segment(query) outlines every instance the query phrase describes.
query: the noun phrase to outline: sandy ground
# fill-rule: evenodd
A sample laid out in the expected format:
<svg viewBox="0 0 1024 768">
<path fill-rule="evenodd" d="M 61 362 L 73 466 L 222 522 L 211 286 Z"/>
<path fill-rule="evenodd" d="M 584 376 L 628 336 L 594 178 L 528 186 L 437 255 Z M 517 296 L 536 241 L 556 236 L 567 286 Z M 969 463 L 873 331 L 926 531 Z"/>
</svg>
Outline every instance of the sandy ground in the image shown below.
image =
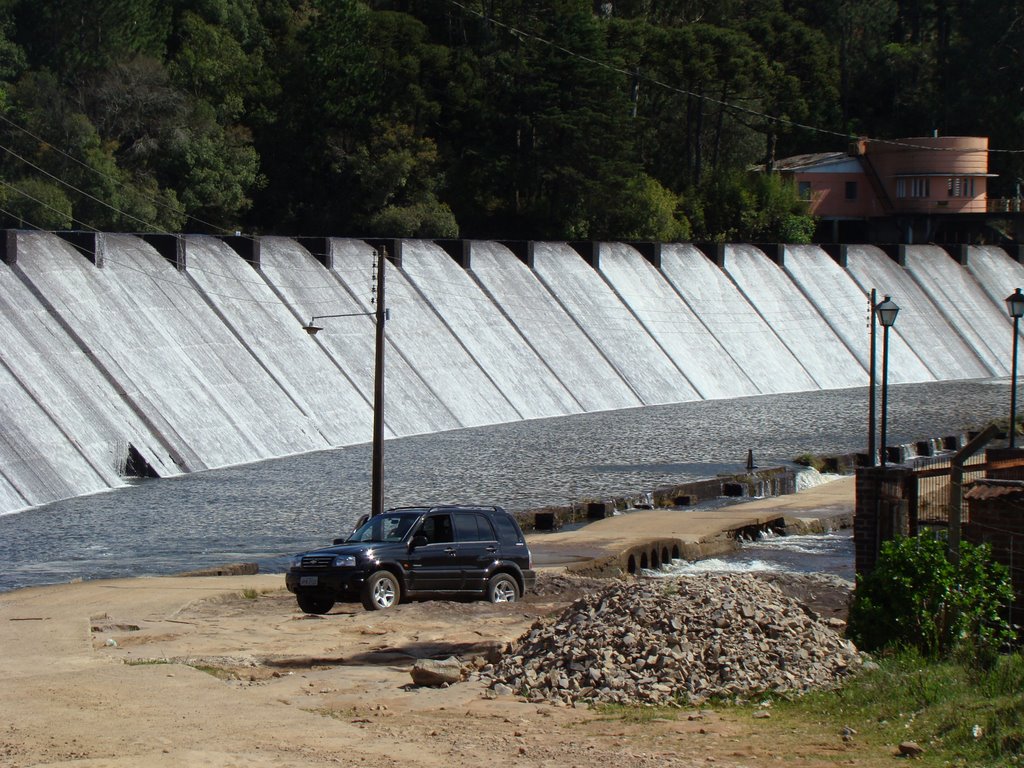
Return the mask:
<svg viewBox="0 0 1024 768">
<path fill-rule="evenodd" d="M 233 767 L 349 765 L 401 766 L 778 766 L 891 765 L 891 754 L 861 753 L 837 733 L 793 733 L 774 727 L 770 719 L 754 719 L 749 710 L 680 711 L 678 715 L 638 723 L 597 710 L 530 704 L 511 696 L 494 697 L 478 679 L 443 688 L 414 688 L 409 672 L 415 659 L 457 656 L 470 663 L 484 664 L 540 618 L 558 612 L 596 581 L 562 575 L 554 567 L 543 572 L 539 592 L 513 605 L 445 601 L 404 604 L 388 612 L 367 612 L 357 605 L 339 605 L 327 616 L 311 617 L 299 612 L 280 575 L 151 578 L 78 583 L 0 593 L 0 766 L 163 766 Z M 805 593 L 821 612 L 841 613 L 845 595 L 816 586 Z"/>
</svg>

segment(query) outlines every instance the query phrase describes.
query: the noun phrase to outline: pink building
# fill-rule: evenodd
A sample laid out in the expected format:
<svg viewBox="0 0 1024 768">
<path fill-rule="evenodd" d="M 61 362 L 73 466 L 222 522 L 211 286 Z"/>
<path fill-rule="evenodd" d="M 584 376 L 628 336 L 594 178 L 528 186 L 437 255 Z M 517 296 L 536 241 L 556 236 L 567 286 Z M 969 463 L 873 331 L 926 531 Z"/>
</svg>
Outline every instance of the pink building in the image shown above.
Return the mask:
<svg viewBox="0 0 1024 768">
<path fill-rule="evenodd" d="M 934 136 L 892 140 L 860 140 L 851 145 L 849 151 L 796 156 L 776 161 L 775 170 L 793 179 L 802 197 L 809 201 L 811 213 L 820 219 L 822 230 L 832 229 L 833 241 L 839 242 L 841 232 L 862 229 L 868 237 L 908 243 L 933 240 L 937 233 L 944 233 L 947 242 L 974 241 L 985 226 L 973 213 L 985 218 L 988 210 L 987 183 L 995 175 L 988 172 L 988 137 L 942 137 Z"/>
</svg>

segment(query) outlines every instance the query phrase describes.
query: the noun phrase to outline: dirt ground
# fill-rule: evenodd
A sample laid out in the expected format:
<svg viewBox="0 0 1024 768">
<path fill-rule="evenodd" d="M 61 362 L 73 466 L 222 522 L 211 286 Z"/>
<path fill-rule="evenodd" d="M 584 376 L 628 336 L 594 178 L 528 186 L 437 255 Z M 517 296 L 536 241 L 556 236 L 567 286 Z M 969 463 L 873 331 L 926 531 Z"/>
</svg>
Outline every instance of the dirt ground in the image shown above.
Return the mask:
<svg viewBox="0 0 1024 768">
<path fill-rule="evenodd" d="M 343 765 L 450 767 L 455 766 L 790 766 L 803 767 L 892 765 L 891 754 L 863 753 L 835 732 L 791 733 L 742 709 L 689 710 L 643 722 L 592 709 L 530 704 L 511 696 L 495 696 L 476 678 L 447 688 L 414 688 L 409 672 L 415 659 L 456 657 L 481 666 L 543 616 L 558 613 L 594 581 L 547 574 L 540 577 L 539 592 L 516 604 L 495 606 L 484 602 L 428 602 L 404 604 L 386 612 L 367 612 L 357 605 L 339 605 L 327 616 L 313 617 L 299 612 L 280 575 L 99 581 L 22 590 L 0 596 L 0 766 L 152 767 L 189 766 L 208 768 Z M 827 615 L 843 615 L 847 594 L 842 588 L 807 580 L 786 586 Z"/>
</svg>

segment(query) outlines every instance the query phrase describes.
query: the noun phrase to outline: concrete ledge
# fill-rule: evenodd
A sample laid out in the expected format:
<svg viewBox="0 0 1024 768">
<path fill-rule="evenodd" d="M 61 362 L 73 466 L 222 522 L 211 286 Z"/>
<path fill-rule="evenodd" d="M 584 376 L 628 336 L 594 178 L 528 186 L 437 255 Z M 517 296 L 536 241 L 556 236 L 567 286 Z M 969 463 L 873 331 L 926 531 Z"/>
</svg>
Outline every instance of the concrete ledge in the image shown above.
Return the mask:
<svg viewBox="0 0 1024 768">
<path fill-rule="evenodd" d="M 203 577 L 222 576 L 245 575 L 254 575 L 258 573 L 258 563 L 233 563 L 224 565 L 195 570 L 177 574 L 177 576 L 186 577 Z"/>
<path fill-rule="evenodd" d="M 843 511 L 814 517 L 788 516 L 784 518 L 785 535 L 827 534 L 834 531 L 853 527 L 853 512 Z"/>
</svg>

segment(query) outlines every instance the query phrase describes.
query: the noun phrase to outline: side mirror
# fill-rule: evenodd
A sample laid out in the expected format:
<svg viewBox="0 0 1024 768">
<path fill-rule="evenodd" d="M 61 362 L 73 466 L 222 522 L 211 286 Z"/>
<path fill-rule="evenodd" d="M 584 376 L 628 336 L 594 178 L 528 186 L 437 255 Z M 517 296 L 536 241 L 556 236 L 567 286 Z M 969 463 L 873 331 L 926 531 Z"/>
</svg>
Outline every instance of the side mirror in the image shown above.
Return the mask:
<svg viewBox="0 0 1024 768">
<path fill-rule="evenodd" d="M 410 547 L 411 549 L 424 546 L 428 544 L 429 542 L 428 538 L 423 533 L 419 533 L 414 535 L 410 543 Z"/>
<path fill-rule="evenodd" d="M 345 538 L 334 538 L 332 542 L 333 545 L 337 545 L 345 543 L 348 540 Z"/>
</svg>

